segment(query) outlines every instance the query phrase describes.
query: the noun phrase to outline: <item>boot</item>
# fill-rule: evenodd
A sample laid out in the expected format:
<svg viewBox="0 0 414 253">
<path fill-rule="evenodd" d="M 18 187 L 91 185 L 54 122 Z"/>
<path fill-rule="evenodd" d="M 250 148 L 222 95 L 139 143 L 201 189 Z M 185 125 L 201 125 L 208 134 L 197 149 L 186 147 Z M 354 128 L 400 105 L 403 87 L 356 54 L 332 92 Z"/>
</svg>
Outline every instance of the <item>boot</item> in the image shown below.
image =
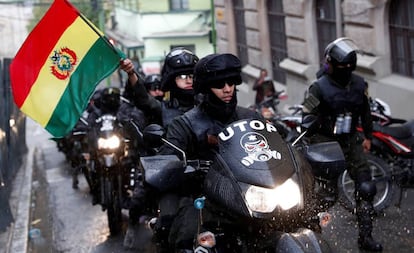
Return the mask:
<svg viewBox="0 0 414 253">
<path fill-rule="evenodd" d="M 72 177 L 72 188 L 75 189 L 79 189 L 79 182 L 77 174 L 73 174 Z"/>
<path fill-rule="evenodd" d="M 363 201 L 357 201 L 357 216 L 359 231 L 358 244 L 359 248 L 363 250 L 375 252 L 379 252 L 383 249 L 381 244 L 373 239 L 372 234 L 374 209 L 371 202 L 361 200 Z"/>
<path fill-rule="evenodd" d="M 377 252 L 381 252 L 382 250 L 382 245 L 374 240 L 371 235 L 366 236 L 362 236 L 360 235 L 358 239 L 358 245 L 360 249 L 368 251 Z"/>
<path fill-rule="evenodd" d="M 146 224 L 149 217 L 145 216 L 141 216 L 143 217 L 140 217 L 140 222 L 134 224 L 130 223 L 128 224 L 128 228 L 124 238 L 123 245 L 125 249 L 135 249 L 141 251 L 139 252 L 143 251 L 150 246 L 152 238 L 152 231 Z"/>
</svg>

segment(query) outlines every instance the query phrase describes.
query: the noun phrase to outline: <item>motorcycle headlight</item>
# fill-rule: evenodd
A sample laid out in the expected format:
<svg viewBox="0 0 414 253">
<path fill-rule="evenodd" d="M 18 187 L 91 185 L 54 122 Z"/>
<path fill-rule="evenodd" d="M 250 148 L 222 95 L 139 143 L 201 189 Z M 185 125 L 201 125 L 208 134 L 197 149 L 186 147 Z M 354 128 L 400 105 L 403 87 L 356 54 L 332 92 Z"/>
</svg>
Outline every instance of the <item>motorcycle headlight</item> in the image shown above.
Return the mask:
<svg viewBox="0 0 414 253">
<path fill-rule="evenodd" d="M 301 203 L 301 194 L 300 189 L 297 183 L 293 179 L 289 179 L 284 183 L 276 188 L 270 189 L 261 187 L 253 186 L 249 186 L 245 194 L 245 198 L 247 202 L 248 207 L 253 211 L 257 212 L 268 213 L 272 212 L 279 205 L 283 210 L 287 210 Z"/>
<path fill-rule="evenodd" d="M 120 145 L 120 140 L 118 136 L 114 135 L 110 136 L 112 137 L 106 138 L 99 138 L 98 141 L 98 148 L 101 149 L 115 149 L 119 147 Z"/>
</svg>

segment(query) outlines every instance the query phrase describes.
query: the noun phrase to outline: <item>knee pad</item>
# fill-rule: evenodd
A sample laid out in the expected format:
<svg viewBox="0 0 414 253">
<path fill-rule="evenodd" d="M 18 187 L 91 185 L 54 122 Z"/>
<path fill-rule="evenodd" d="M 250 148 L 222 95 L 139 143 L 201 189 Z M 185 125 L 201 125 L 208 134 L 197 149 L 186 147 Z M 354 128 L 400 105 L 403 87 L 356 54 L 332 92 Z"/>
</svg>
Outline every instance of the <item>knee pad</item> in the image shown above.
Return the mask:
<svg viewBox="0 0 414 253">
<path fill-rule="evenodd" d="M 376 186 L 376 185 L 374 182 L 367 181 L 357 184 L 356 193 L 358 198 L 365 201 L 373 201 L 374 197 L 375 196 L 377 191 Z"/>
</svg>

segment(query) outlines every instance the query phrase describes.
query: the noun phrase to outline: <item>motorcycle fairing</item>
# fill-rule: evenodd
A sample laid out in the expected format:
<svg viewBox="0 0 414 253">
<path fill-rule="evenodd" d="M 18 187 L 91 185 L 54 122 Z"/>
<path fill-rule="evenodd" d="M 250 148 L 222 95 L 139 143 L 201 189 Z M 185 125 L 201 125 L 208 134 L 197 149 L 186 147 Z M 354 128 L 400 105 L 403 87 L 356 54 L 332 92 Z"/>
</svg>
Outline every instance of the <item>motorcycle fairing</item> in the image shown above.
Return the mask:
<svg viewBox="0 0 414 253">
<path fill-rule="evenodd" d="M 263 121 L 255 120 L 241 120 L 229 125 L 224 131 L 219 134 L 219 154 L 226 163 L 234 177 L 238 181 L 254 185 L 271 188 L 275 187 L 281 184 L 291 177 L 294 173 L 298 172 L 297 164 L 294 163 L 293 155 L 288 145 L 279 134 L 274 126 Z"/>
<path fill-rule="evenodd" d="M 183 163 L 176 155 L 157 155 L 153 156 L 141 157 L 140 160 L 142 167 L 145 168 L 144 174 L 145 180 L 148 184 L 163 192 L 176 187 L 183 181 L 184 173 L 177 173 L 181 170 L 184 172 Z"/>
<path fill-rule="evenodd" d="M 294 233 L 285 233 L 281 235 L 277 243 L 275 253 L 316 253 L 320 252 L 320 253 L 324 252 L 325 253 L 332 252 L 332 250 L 328 244 L 312 231 L 308 229 L 303 228 Z"/>
<path fill-rule="evenodd" d="M 345 170 L 345 158 L 343 154 L 342 150 L 338 142 L 333 141 L 331 142 L 324 142 L 312 144 L 306 147 L 304 151 L 305 156 L 310 163 L 315 176 L 324 178 L 325 179 L 335 179 L 339 177 L 341 173 Z"/>
</svg>

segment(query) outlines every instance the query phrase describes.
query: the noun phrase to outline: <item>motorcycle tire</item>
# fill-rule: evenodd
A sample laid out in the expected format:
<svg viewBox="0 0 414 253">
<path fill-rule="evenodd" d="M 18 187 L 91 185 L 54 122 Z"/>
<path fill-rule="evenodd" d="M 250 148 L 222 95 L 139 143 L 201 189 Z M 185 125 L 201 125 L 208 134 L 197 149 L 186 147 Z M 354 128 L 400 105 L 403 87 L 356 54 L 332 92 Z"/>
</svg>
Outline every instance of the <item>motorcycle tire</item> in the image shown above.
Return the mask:
<svg viewBox="0 0 414 253">
<path fill-rule="evenodd" d="M 109 231 L 110 231 L 110 235 L 113 236 L 119 235 L 122 230 L 122 216 L 121 201 L 119 197 L 119 193 L 115 183 L 110 179 L 106 177 L 105 182 L 105 202 L 108 221 Z"/>
<path fill-rule="evenodd" d="M 371 172 L 372 179 L 376 181 L 377 193 L 374 198 L 373 204 L 374 206 L 374 210 L 378 213 L 382 211 L 391 205 L 393 201 L 396 189 L 396 187 L 392 180 L 391 173 L 389 166 L 385 161 L 371 154 L 367 154 L 367 158 L 368 162 Z M 355 186 L 354 181 L 350 178 L 349 174 L 346 169 L 340 176 L 338 180 L 338 185 L 339 201 L 342 206 L 346 209 L 351 212 L 355 212 L 356 204 L 354 196 Z"/>
</svg>

